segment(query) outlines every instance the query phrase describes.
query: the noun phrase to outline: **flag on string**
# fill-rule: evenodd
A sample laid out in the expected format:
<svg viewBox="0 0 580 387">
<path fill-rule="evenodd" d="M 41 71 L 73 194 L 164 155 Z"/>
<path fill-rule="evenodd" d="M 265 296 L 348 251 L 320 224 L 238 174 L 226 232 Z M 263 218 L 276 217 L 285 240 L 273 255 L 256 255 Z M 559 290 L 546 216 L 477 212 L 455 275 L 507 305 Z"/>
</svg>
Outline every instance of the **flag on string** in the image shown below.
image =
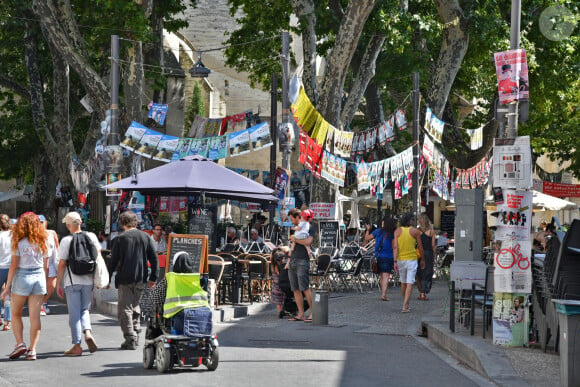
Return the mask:
<svg viewBox="0 0 580 387">
<path fill-rule="evenodd" d="M 229 152 L 230 157 L 242 155 L 248 153 L 250 150 L 250 137 L 248 129 L 241 131 L 228 134 Z"/>
<path fill-rule="evenodd" d="M 147 158 L 151 158 L 156 154 L 157 146 L 161 140 L 162 134 L 156 131 L 151 129 L 147 129 L 144 134 L 140 141 L 139 146 L 136 150 L 135 153 Z"/>
<path fill-rule="evenodd" d="M 222 136 L 217 136 L 212 138 L 209 144 L 208 151 L 208 158 L 215 160 L 225 158 L 227 157 L 228 149 L 228 138 L 227 134 Z"/>
<path fill-rule="evenodd" d="M 401 130 L 405 129 L 408 125 L 405 115 L 402 109 L 397 109 L 396 114 L 395 112 L 397 128 L 398 126 L 399 130 Z"/>
<path fill-rule="evenodd" d="M 168 110 L 168 105 L 166 104 L 162 104 L 151 102 L 149 104 L 148 118 L 152 119 L 160 125 L 164 125 L 164 123 Z"/>
<path fill-rule="evenodd" d="M 304 87 L 300 87 L 300 90 L 295 104 L 291 105 L 291 110 L 297 123 L 300 128 L 306 132 L 310 132 L 313 128 L 318 118 L 319 114 L 316 110 L 314 106 L 309 99 L 305 92 Z"/>
<path fill-rule="evenodd" d="M 300 131 L 299 134 L 299 162 L 303 164 L 307 163 L 306 162 L 307 148 L 308 140 L 308 136 L 306 132 Z"/>
<path fill-rule="evenodd" d="M 179 142 L 179 137 L 163 134 L 157 146 L 157 150 L 152 158 L 155 160 L 166 162 L 170 161 Z"/>
<path fill-rule="evenodd" d="M 394 129 L 393 124 L 393 118 L 392 116 L 383 124 L 385 124 L 385 128 L 387 141 L 389 141 L 395 137 Z"/>
<path fill-rule="evenodd" d="M 130 151 L 134 151 L 138 148 L 141 139 L 147 130 L 148 128 L 135 121 L 132 121 L 128 129 L 126 130 L 124 139 L 121 141 L 120 146 Z"/>
<path fill-rule="evenodd" d="M 258 150 L 274 145 L 271 137 L 269 124 L 267 122 L 263 122 L 248 129 L 253 150 Z"/>
</svg>

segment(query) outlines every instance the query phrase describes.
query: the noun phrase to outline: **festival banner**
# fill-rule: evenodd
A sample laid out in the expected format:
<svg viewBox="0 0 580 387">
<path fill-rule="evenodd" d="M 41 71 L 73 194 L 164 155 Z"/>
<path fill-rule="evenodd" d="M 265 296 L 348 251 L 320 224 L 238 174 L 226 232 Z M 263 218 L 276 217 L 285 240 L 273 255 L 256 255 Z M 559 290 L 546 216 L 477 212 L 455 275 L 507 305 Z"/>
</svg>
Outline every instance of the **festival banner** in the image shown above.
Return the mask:
<svg viewBox="0 0 580 387">
<path fill-rule="evenodd" d="M 227 157 L 228 148 L 228 144 L 227 140 L 228 138 L 227 134 L 222 136 L 212 137 L 209 142 L 208 147 L 208 158 L 213 160 L 222 159 Z"/>
<path fill-rule="evenodd" d="M 252 144 L 252 150 L 259 150 L 273 145 L 273 144 L 270 132 L 270 128 L 267 122 L 265 122 L 254 126 L 248 129 L 250 137 Z"/>
<path fill-rule="evenodd" d="M 140 145 L 135 152 L 136 153 L 144 157 L 149 158 L 153 157 L 156 154 L 157 148 L 162 136 L 162 134 L 156 131 L 151 129 L 147 129 L 140 141 Z"/>
<path fill-rule="evenodd" d="M 140 141 L 145 133 L 149 129 L 135 121 L 133 121 L 125 132 L 125 136 L 123 140 L 120 144 L 120 146 L 131 151 L 135 151 L 140 145 Z"/>
<path fill-rule="evenodd" d="M 516 100 L 529 99 L 529 93 L 528 68 L 527 66 L 526 51 L 523 49 L 519 49 L 500 52 L 494 54 L 499 94 L 499 100 L 501 104 L 506 104 Z"/>
<path fill-rule="evenodd" d="M 244 130 L 242 131 L 236 132 L 228 134 L 229 152 L 230 157 L 242 155 L 250 152 L 250 136 L 248 130 Z"/>
<path fill-rule="evenodd" d="M 162 104 L 151 102 L 150 101 L 148 115 L 147 117 L 154 120 L 156 122 L 160 125 L 164 125 L 164 123 L 168 110 L 168 105 L 166 104 Z"/>
<path fill-rule="evenodd" d="M 177 147 L 179 142 L 179 137 L 163 134 L 157 146 L 157 150 L 153 157 L 154 160 L 162 161 L 167 162 L 171 161 L 173 154 Z"/>
</svg>

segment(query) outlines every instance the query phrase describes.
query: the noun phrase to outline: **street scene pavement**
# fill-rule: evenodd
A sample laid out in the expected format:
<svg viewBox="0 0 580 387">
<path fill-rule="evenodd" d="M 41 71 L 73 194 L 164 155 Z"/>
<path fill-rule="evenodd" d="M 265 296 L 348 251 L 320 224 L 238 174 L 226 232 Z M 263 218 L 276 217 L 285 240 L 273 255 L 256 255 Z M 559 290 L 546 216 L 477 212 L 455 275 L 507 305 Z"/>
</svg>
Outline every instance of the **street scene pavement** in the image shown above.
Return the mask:
<svg viewBox="0 0 580 387">
<path fill-rule="evenodd" d="M 413 300 L 411 304 L 412 313 L 401 314 L 401 297 L 398 287 L 389 292 L 390 302 L 381 302 L 378 291 L 332 293 L 329 299 L 329 325 L 323 326 L 279 319 L 272 305 L 256 304 L 249 308 L 251 315 L 229 321 L 213 323 L 220 343 L 220 362 L 216 372 L 210 372 L 204 367 L 175 369 L 166 374 L 143 369 L 141 346 L 135 351 L 122 351 L 118 349 L 123 337 L 115 318 L 92 313 L 93 329 L 100 348 L 98 352 L 90 355 L 86 349 L 80 358 L 63 357 L 63 352 L 71 346 L 66 305 L 51 303 L 52 314 L 43 318 L 43 329 L 38 347 L 38 360 L 34 362 L 22 360 L 11 361 L 6 356 L 0 357 L 0 386 L 32 385 L 158 385 L 165 382 L 174 385 L 188 385 L 283 386 L 303 385 L 308 386 L 416 386 L 426 383 L 433 386 L 488 386 L 501 384 L 484 377 L 470 369 L 467 363 L 455 358 L 420 335 L 422 319 L 433 319 L 444 315 L 447 302 L 447 283 L 436 281 L 428 302 Z M 558 367 L 558 356 L 545 354 L 538 350 L 524 348 L 507 352 L 514 365 L 513 371 L 524 378 L 515 380 L 514 385 L 557 385 Z M 8 355 L 14 344 L 12 332 L 0 332 L 0 346 L 4 355 Z M 29 322 L 25 317 L 25 339 Z M 483 347 L 490 344 L 478 339 Z"/>
</svg>

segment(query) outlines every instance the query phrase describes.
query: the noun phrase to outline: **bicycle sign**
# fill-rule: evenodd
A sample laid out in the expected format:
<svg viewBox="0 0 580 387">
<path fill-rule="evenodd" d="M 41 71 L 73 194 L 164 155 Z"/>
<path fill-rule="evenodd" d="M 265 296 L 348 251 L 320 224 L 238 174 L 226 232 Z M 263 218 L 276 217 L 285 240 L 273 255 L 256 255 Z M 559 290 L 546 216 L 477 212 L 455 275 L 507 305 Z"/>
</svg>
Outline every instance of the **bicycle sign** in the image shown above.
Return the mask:
<svg viewBox="0 0 580 387">
<path fill-rule="evenodd" d="M 520 250 L 520 244 L 516 244 L 513 246 L 502 248 L 496 255 L 495 259 L 496 263 L 500 268 L 505 269 L 509 269 L 517 265 L 521 270 L 525 270 L 529 268 L 530 262 L 528 257 L 524 257 Z"/>
</svg>

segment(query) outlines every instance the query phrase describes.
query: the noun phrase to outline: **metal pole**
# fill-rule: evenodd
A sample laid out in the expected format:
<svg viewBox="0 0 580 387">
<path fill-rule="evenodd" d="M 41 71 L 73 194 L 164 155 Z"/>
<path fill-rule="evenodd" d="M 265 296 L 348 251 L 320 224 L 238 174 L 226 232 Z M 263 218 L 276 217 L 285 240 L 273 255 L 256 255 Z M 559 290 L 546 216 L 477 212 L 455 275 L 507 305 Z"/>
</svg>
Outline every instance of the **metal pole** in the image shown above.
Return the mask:
<svg viewBox="0 0 580 387">
<path fill-rule="evenodd" d="M 271 138 L 273 142 L 273 146 L 270 147 L 270 187 L 273 187 L 274 175 L 275 175 L 277 160 L 278 135 L 277 122 L 277 110 L 278 84 L 277 73 L 272 73 L 271 90 L 271 113 L 270 128 Z M 275 218 L 276 204 L 272 203 L 269 207 L 270 219 L 269 218 L 271 241 L 277 246 L 277 240 L 271 240 L 274 238 Z"/>
<path fill-rule="evenodd" d="M 519 48 L 520 42 L 521 7 L 521 0 L 512 0 L 511 5 L 511 17 L 510 40 L 510 50 L 515 50 Z M 515 138 L 518 134 L 518 100 L 509 104 L 508 109 L 509 109 L 508 116 L 508 128 L 506 138 Z"/>
<path fill-rule="evenodd" d="M 289 52 L 289 31 L 282 31 L 282 53 L 281 57 L 282 65 L 282 124 L 285 126 L 289 125 L 290 108 L 289 95 L 288 97 L 290 70 L 289 65 L 290 61 Z M 288 171 L 290 171 L 290 157 L 292 150 L 292 144 L 288 139 L 283 143 L 282 156 L 282 167 Z"/>
<path fill-rule="evenodd" d="M 420 208 L 420 193 L 419 178 L 420 174 L 419 165 L 419 135 L 420 131 L 419 124 L 419 98 L 420 94 L 419 85 L 419 73 L 415 72 L 413 76 L 413 147 L 414 172 L 413 173 L 412 180 L 413 185 L 412 190 L 413 212 L 416 222 L 418 219 Z"/>
<path fill-rule="evenodd" d="M 108 143 L 110 145 L 119 145 L 120 139 L 118 127 L 119 109 L 119 35 L 111 35 L 111 96 L 110 115 L 111 119 L 110 126 L 110 133 Z M 110 206 L 109 215 L 112 219 L 117 209 L 117 196 L 109 196 L 109 203 Z M 119 165 L 116 163 L 110 163 L 108 166 L 108 173 L 118 173 Z M 109 221 L 109 239 L 110 237 L 113 223 L 111 218 Z"/>
</svg>

